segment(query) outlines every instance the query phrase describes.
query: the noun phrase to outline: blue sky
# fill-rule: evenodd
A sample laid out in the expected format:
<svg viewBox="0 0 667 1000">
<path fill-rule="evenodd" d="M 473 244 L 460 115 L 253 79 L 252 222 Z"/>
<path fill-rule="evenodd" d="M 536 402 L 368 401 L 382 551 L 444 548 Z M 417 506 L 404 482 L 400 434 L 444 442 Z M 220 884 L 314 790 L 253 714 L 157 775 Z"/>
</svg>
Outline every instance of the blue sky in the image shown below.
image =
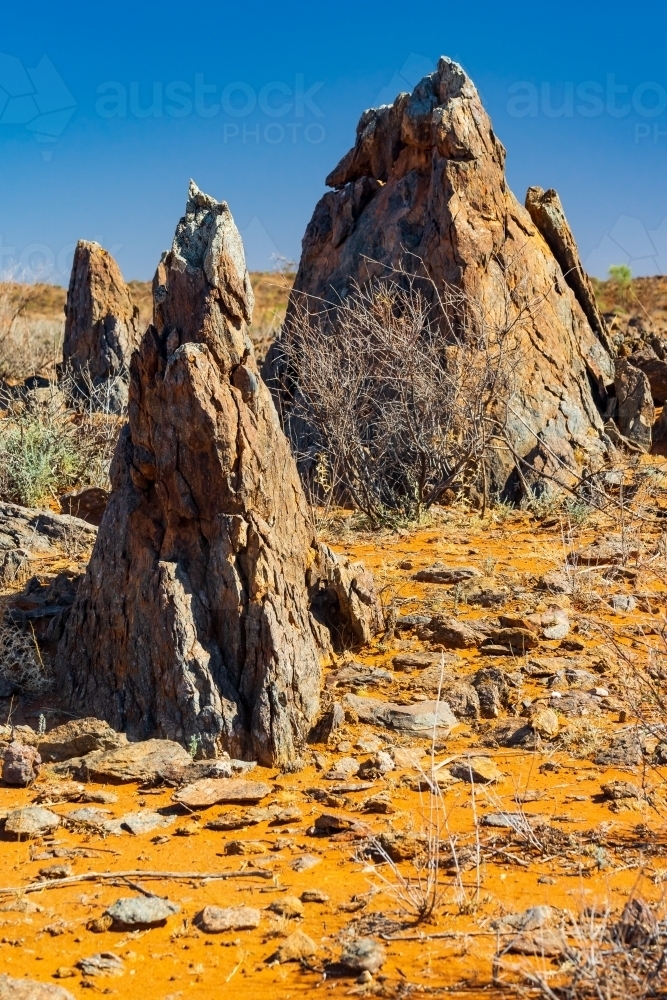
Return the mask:
<svg viewBox="0 0 667 1000">
<path fill-rule="evenodd" d="M 667 4 L 651 2 L 636 7 L 613 0 L 604 5 L 566 0 L 554 6 L 523 2 L 463 4 L 387 2 L 346 7 L 324 4 L 127 2 L 54 4 L 39 1 L 3 8 L 0 55 L 0 269 L 65 282 L 77 238 L 97 239 L 115 254 L 127 279 L 150 279 L 162 250 L 168 247 L 183 207 L 190 176 L 209 193 L 228 201 L 244 237 L 250 267 L 269 268 L 275 255 L 298 261 L 301 238 L 329 171 L 352 143 L 359 112 L 410 87 L 443 53 L 460 61 L 478 86 L 507 154 L 508 180 L 520 201 L 531 183 L 558 190 L 590 271 L 602 277 L 610 264 L 628 261 L 636 274 L 667 272 Z"/>
</svg>

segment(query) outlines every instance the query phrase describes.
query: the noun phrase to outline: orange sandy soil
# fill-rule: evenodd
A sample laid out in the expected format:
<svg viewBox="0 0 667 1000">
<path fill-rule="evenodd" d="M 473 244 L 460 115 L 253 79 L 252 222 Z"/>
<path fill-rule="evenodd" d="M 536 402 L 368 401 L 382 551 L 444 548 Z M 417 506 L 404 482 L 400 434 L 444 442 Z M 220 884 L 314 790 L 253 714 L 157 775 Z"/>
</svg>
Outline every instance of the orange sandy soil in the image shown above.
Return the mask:
<svg viewBox="0 0 667 1000">
<path fill-rule="evenodd" d="M 298 806 L 303 818 L 283 828 L 261 824 L 224 833 L 205 829 L 208 821 L 242 806 L 217 806 L 189 817 L 181 812 L 170 827 L 142 835 L 107 836 L 62 828 L 51 838 L 21 843 L 0 840 L 0 972 L 60 984 L 79 999 L 93 991 L 146 1000 L 217 996 L 289 998 L 319 990 L 336 995 L 405 995 L 412 991 L 492 996 L 492 962 L 499 940 L 489 924 L 501 915 L 544 903 L 573 914 L 595 903 L 619 913 L 632 892 L 660 901 L 667 863 L 663 800 L 667 769 L 654 766 L 615 768 L 597 766 L 580 740 L 562 741 L 572 723 L 562 718 L 561 736 L 533 751 L 488 748 L 480 742 L 497 721 L 461 723 L 447 739 L 435 743 L 437 762 L 472 753 L 491 757 L 505 776 L 493 786 L 454 782 L 443 791 L 447 827 L 466 863 L 459 888 L 452 873 L 441 872 L 442 905 L 430 921 L 417 924 L 384 887 L 381 877 L 396 882 L 391 869 L 361 856 L 359 840 L 311 835 L 308 830 L 323 811 L 352 813 L 374 831 L 426 829 L 429 795 L 411 790 L 403 780 L 417 773 L 403 768 L 375 781 L 372 791 L 341 795 L 338 808 L 320 804 L 304 793 L 309 787 L 330 788 L 321 768 L 343 756 L 369 757 L 353 747 L 359 738 L 375 733 L 389 745 L 430 749 L 430 742 L 348 720 L 332 744 L 306 750 L 306 768 L 292 775 L 259 768 L 249 776 L 269 783 L 273 793 L 262 802 Z M 463 619 L 541 609 L 554 602 L 568 609 L 573 630 L 588 651 L 615 663 L 599 681 L 622 698 L 625 687 L 617 653 L 620 649 L 638 666 L 645 664 L 648 646 L 659 648 L 664 609 L 665 559 L 653 557 L 661 532 L 641 521 L 646 554 L 634 583 L 604 583 L 599 573 L 586 574 L 586 592 L 553 598 L 533 590 L 538 575 L 562 566 L 566 552 L 618 528 L 612 516 L 594 515 L 575 528 L 561 512 L 544 524 L 525 512 L 490 511 L 484 520 L 463 508 L 439 511 L 427 527 L 403 532 L 355 533 L 345 517 L 326 535 L 338 550 L 362 559 L 374 571 L 385 600 L 404 614 L 424 609 L 454 611 Z M 96 881 L 22 894 L 44 866 L 69 863 L 75 873 L 140 870 L 147 872 L 271 872 L 271 879 L 249 877 L 209 882 L 134 878 L 130 881 L 180 904 L 181 912 L 161 928 L 135 932 L 89 930 L 86 926 L 118 898 L 135 895 L 137 890 L 121 879 L 114 885 Z M 454 602 L 454 588 L 413 582 L 413 572 L 438 560 L 451 565 L 474 565 L 491 573 L 497 583 L 521 583 L 532 595 L 489 610 Z M 320 889 L 329 896 L 329 903 L 304 903 L 304 918 L 291 920 L 265 912 L 258 930 L 206 935 L 192 921 L 204 905 L 252 905 L 263 910 L 282 895 L 299 896 L 305 889 Z M 410 938 L 385 941 L 388 961 L 370 983 L 356 984 L 354 978 L 326 978 L 325 963 L 338 959 L 345 932 L 355 928 L 360 935 Z M 480 826 L 477 821 L 488 811 L 516 811 L 523 799 L 526 815 L 542 815 L 551 829 L 571 836 L 567 842 L 552 832 L 539 848 L 529 847 L 509 831 Z M 107 786 L 118 795 L 109 818 L 143 808 L 154 810 L 171 805 L 173 789 Z M 396 653 L 429 648 L 409 632 L 355 652 L 356 661 L 388 670 Z M 601 784 L 616 778 L 631 781 L 655 792 L 648 802 L 614 812 L 601 794 Z M 306 963 L 273 964 L 267 960 L 297 927 L 313 938 L 319 952 Z M 108 950 L 125 959 L 125 975 L 84 980 L 75 965 L 81 959 Z M 593 591 L 650 594 L 635 612 L 617 613 L 592 598 Z M 387 689 L 355 692 L 405 702 L 415 700 L 415 673 L 397 673 Z M 642 459 L 656 505 L 667 503 L 667 461 Z M 31 789 L 0 788 L 0 812 L 31 803 L 48 776 L 47 768 Z M 485 664 L 513 670 L 513 660 L 456 650 L 461 677 Z M 591 720 L 599 739 L 608 739 L 624 728 L 617 710 Z M 358 812 L 362 801 L 387 790 L 395 810 L 390 816 Z M 252 842 L 259 853 L 225 855 L 225 845 L 231 840 Z M 553 973 L 558 961 L 507 956 L 508 964 L 536 964 Z M 303 853 L 316 856 L 319 863 L 303 873 L 294 872 L 290 864 Z M 573 657 L 554 641 L 543 641 L 534 654 Z M 519 697 L 546 695 L 544 686 L 527 678 Z M 63 816 L 81 805 L 61 802 L 50 807 Z M 31 900 L 40 911 L 19 912 L 15 901 Z M 397 866 L 404 875 L 415 875 L 413 863 L 407 860 Z M 68 849 L 85 848 L 89 856 L 67 856 Z M 629 707 L 626 725 L 635 720 Z"/>
</svg>

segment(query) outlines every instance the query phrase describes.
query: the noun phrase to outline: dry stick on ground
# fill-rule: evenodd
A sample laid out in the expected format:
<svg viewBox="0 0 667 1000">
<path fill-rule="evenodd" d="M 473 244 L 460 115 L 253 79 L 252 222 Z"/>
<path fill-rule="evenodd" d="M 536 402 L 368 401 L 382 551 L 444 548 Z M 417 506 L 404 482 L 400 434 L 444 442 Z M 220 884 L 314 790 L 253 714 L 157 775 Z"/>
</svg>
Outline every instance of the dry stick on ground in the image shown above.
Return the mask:
<svg viewBox="0 0 667 1000">
<path fill-rule="evenodd" d="M 130 870 L 117 872 L 88 872 L 60 879 L 46 880 L 33 883 L 20 887 L 6 887 L 0 888 L 0 895 L 17 895 L 49 889 L 65 887 L 88 881 L 103 881 L 119 879 L 130 879 L 137 878 L 163 880 L 193 879 L 205 881 L 238 878 L 250 878 L 271 879 L 275 876 L 273 872 L 256 871 L 241 871 L 206 873 L 194 872 L 182 872 Z"/>
</svg>

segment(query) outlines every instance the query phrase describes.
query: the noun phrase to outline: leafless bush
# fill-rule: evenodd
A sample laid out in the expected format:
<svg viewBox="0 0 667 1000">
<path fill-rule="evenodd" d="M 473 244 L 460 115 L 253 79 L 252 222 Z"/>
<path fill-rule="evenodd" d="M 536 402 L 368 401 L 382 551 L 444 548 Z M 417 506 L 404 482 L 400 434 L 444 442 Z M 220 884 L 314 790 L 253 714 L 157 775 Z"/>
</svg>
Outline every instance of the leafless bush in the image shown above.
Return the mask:
<svg viewBox="0 0 667 1000">
<path fill-rule="evenodd" d="M 524 965 L 518 970 L 524 983 L 530 988 L 530 993 L 520 984 L 514 986 L 518 994 L 543 997 L 547 1000 L 638 1000 L 667 996 L 667 922 L 658 908 L 634 896 L 628 901 L 619 919 L 614 919 L 608 906 L 600 911 L 592 907 L 580 917 L 573 919 L 568 943 L 563 946 L 561 970 L 552 971 Z M 496 959 L 496 969 L 510 971 L 501 954 Z"/>
<path fill-rule="evenodd" d="M 347 498 L 375 524 L 403 518 L 416 520 L 449 489 L 459 489 L 471 478 L 479 479 L 485 498 L 488 492 L 487 472 L 492 452 L 503 439 L 519 355 L 520 327 L 532 309 L 504 286 L 494 303 L 483 302 L 450 285 L 438 289 L 434 282 L 402 271 L 393 271 L 363 287 L 356 285 L 334 310 L 313 309 L 311 301 L 297 299 L 281 341 L 287 375 L 284 385 L 294 393 L 286 408 L 286 426 L 301 458 L 310 460 L 313 484 L 321 495 Z"/>
<path fill-rule="evenodd" d="M 15 627 L 8 621 L 0 622 L 0 678 L 5 680 L 32 694 L 42 694 L 52 686 L 52 678 L 41 656 L 35 637 Z"/>
</svg>

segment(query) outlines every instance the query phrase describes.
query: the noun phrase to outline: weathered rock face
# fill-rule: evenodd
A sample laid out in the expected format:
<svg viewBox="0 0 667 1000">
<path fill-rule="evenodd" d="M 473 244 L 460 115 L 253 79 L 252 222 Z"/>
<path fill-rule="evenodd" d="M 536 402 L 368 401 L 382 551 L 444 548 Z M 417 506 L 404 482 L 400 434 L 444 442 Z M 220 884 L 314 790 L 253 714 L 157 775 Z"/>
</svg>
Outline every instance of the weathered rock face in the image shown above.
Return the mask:
<svg viewBox="0 0 667 1000">
<path fill-rule="evenodd" d="M 647 375 L 623 357 L 616 360 L 616 376 L 615 381 L 617 405 L 616 423 L 621 434 L 643 451 L 649 451 L 651 447 L 652 433 L 655 416 L 655 411 L 651 393 L 651 388 Z"/>
<path fill-rule="evenodd" d="M 294 759 L 319 708 L 320 661 L 331 649 L 330 631 L 315 619 L 340 616 L 352 631 L 367 637 L 382 626 L 377 596 L 359 568 L 336 564 L 335 556 L 316 542 L 294 462 L 267 388 L 260 379 L 246 329 L 253 303 L 241 240 L 227 205 L 204 195 L 192 184 L 185 217 L 179 222 L 171 251 L 162 258 L 154 282 L 154 319 L 131 362 L 129 423 L 121 435 L 112 467 L 113 490 L 99 531 L 98 540 L 59 650 L 57 668 L 72 705 L 104 719 L 133 738 L 156 735 L 197 745 L 200 755 L 213 756 L 224 750 L 234 756 L 281 763 Z"/>
<path fill-rule="evenodd" d="M 559 196 L 554 189 L 544 190 L 537 186 L 528 189 L 525 202 L 525 206 L 533 221 L 544 238 L 560 266 L 566 281 L 573 290 L 576 297 L 593 330 L 610 355 L 615 353 L 604 321 L 597 304 L 592 284 L 582 265 L 574 236 L 566 219 Z"/>
<path fill-rule="evenodd" d="M 132 303 L 128 288 L 113 257 L 96 242 L 79 241 L 76 247 L 67 298 L 63 354 L 63 362 L 71 368 L 76 376 L 89 379 L 94 387 L 120 376 L 121 380 L 127 381 L 131 353 L 138 347 L 141 336 L 138 321 L 138 310 Z M 110 409 L 118 409 L 124 402 L 122 389 L 117 381 L 111 388 Z"/>
<path fill-rule="evenodd" d="M 554 466 L 553 453 L 574 470 L 584 462 L 595 467 L 611 449 L 598 408 L 607 409 L 607 388 L 615 380 L 609 342 L 557 197 L 552 192 L 528 198 L 539 227 L 507 187 L 504 171 L 505 151 L 495 134 L 473 84 L 458 64 L 442 57 L 436 71 L 423 79 L 411 95 L 401 93 L 391 105 L 365 111 L 358 124 L 356 143 L 326 180 L 333 189 L 320 200 L 304 236 L 303 252 L 287 318 L 305 295 L 311 307 L 317 299 L 330 306 L 346 296 L 355 282 L 361 285 L 401 265 L 414 272 L 423 264 L 436 286 L 453 285 L 485 304 L 491 316 L 510 292 L 510 315 L 520 302 L 531 305 L 529 321 L 523 325 L 521 374 L 509 422 L 513 449 L 537 467 Z M 510 456 L 497 453 L 495 479 L 505 481 L 514 467 Z M 279 346 L 267 358 L 267 379 L 279 372 Z"/>
</svg>

